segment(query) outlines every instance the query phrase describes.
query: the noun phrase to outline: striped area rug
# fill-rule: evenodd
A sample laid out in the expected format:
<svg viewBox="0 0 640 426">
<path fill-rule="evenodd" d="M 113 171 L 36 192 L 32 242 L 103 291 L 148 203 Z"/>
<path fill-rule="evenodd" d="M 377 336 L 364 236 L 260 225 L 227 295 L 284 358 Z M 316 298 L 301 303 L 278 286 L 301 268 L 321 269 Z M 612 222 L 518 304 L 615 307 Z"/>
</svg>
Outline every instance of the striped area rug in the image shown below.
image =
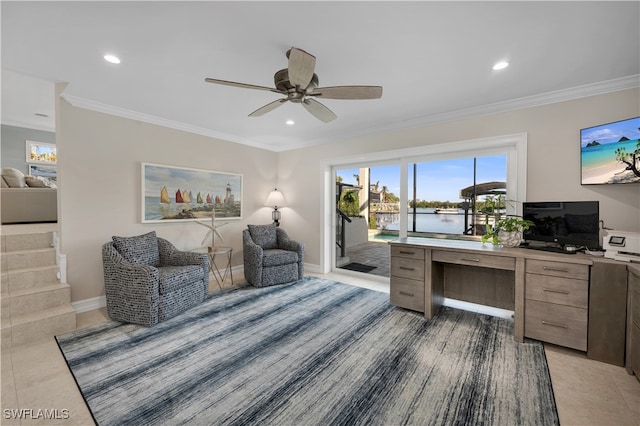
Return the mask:
<svg viewBox="0 0 640 426">
<path fill-rule="evenodd" d="M 559 424 L 543 346 L 538 342 L 515 343 L 511 321 L 447 308 L 428 322 L 420 314 L 390 306 L 387 294 L 309 276 L 293 284 L 258 289 L 248 287 L 215 294 L 199 306 L 175 318 L 150 328 L 112 322 L 57 337 L 58 344 L 98 425 L 366 425 L 487 424 L 492 425 Z"/>
</svg>

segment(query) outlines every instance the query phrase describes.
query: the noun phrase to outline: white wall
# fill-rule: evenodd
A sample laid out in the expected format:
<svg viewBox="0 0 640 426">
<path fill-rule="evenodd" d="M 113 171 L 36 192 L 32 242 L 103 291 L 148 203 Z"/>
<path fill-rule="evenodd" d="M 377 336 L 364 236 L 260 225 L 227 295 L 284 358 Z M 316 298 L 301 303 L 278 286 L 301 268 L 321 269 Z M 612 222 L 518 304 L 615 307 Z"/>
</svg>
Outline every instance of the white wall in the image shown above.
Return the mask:
<svg viewBox="0 0 640 426">
<path fill-rule="evenodd" d="M 606 186 L 602 185 L 581 186 L 580 181 L 580 129 L 640 115 L 640 90 L 634 89 L 526 109 L 489 115 L 383 134 L 280 153 L 279 159 L 280 187 L 296 205 L 296 214 L 287 225 L 288 232 L 303 240 L 316 242 L 307 246 L 306 261 L 317 265 L 322 261 L 319 229 L 322 222 L 321 197 L 323 189 L 323 163 L 331 162 L 331 159 L 360 158 L 369 153 L 521 133 L 527 133 L 527 159 L 528 163 L 527 182 L 527 201 L 600 200 L 600 215 L 606 226 L 620 230 L 640 232 L 640 184 Z"/>
<path fill-rule="evenodd" d="M 71 286 L 71 301 L 84 300 L 104 295 L 101 248 L 113 235 L 132 236 L 155 230 L 158 235 L 171 241 L 180 249 L 189 249 L 199 246 L 207 230 L 193 222 L 141 224 L 141 162 L 243 174 L 243 219 L 230 222 L 220 230 L 225 240 L 222 244 L 234 247 L 232 265 L 242 265 L 242 245 L 241 232 L 248 223 L 271 223 L 271 209 L 262 206 L 268 194 L 277 183 L 277 154 L 272 152 L 78 108 L 61 100 L 58 113 L 60 119 L 57 131 L 59 193 L 61 252 L 67 255 L 67 281 Z"/>
</svg>

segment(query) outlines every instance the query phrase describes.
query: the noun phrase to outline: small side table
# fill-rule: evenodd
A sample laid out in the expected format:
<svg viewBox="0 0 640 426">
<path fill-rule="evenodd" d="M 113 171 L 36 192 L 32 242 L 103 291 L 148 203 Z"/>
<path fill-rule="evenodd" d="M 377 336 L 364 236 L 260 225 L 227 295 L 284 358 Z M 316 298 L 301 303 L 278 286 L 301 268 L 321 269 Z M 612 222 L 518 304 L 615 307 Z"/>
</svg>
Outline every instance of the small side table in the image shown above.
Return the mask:
<svg viewBox="0 0 640 426">
<path fill-rule="evenodd" d="M 204 247 L 193 250 L 194 251 L 208 254 L 210 262 L 209 263 L 209 269 L 216 281 L 220 289 L 221 289 L 227 274 L 230 276 L 232 286 L 233 284 L 233 278 L 231 264 L 233 247 L 213 246 L 208 247 Z M 215 262 L 216 256 L 224 255 L 226 262 L 225 266 L 220 270 Z"/>
</svg>

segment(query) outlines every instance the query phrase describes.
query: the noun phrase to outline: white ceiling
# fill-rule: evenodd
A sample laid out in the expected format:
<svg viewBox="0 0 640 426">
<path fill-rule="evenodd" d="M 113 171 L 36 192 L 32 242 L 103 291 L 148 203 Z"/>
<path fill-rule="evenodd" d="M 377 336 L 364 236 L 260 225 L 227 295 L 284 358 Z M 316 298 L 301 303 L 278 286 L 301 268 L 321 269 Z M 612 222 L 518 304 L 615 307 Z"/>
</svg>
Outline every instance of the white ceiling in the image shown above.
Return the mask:
<svg viewBox="0 0 640 426">
<path fill-rule="evenodd" d="M 434 122 L 472 114 L 543 103 L 638 86 L 640 70 L 640 2 L 523 2 L 361 2 L 211 2 L 2 2 L 2 122 L 32 120 L 42 98 L 29 110 L 19 98 L 38 94 L 19 85 L 28 76 L 25 82 L 69 82 L 62 96 L 75 105 L 278 151 Z M 287 66 L 286 51 L 293 45 L 317 56 L 316 70 L 322 86 L 347 85 L 380 85 L 385 88 L 380 100 L 321 100 L 338 115 L 338 120 L 325 124 L 312 117 L 301 105 L 289 103 L 259 118 L 246 116 L 257 108 L 280 97 L 275 93 L 204 83 L 206 77 L 273 87 L 273 73 Z M 512 64 L 505 70 L 494 72 L 491 65 L 504 58 Z M 123 62 L 116 66 L 102 60 L 107 52 L 119 56 Z M 16 103 L 28 110 L 23 118 L 11 116 Z M 295 126 L 286 126 L 286 119 L 295 119 Z"/>
</svg>

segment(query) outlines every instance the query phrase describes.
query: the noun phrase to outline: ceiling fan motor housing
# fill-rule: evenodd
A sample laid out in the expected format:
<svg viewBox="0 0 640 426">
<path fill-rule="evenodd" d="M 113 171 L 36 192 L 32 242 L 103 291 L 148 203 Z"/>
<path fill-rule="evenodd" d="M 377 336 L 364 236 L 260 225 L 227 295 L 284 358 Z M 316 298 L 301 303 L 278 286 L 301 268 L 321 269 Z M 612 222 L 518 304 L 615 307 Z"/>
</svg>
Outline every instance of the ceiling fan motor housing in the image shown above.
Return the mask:
<svg viewBox="0 0 640 426">
<path fill-rule="evenodd" d="M 284 68 L 276 72 L 274 76 L 274 81 L 276 89 L 283 92 L 287 92 L 289 101 L 294 102 L 302 102 L 304 96 L 307 92 L 311 92 L 318 86 L 319 82 L 318 76 L 314 73 L 310 82 L 306 88 L 295 89 L 297 88 L 291 84 L 289 80 L 288 69 Z"/>
</svg>

